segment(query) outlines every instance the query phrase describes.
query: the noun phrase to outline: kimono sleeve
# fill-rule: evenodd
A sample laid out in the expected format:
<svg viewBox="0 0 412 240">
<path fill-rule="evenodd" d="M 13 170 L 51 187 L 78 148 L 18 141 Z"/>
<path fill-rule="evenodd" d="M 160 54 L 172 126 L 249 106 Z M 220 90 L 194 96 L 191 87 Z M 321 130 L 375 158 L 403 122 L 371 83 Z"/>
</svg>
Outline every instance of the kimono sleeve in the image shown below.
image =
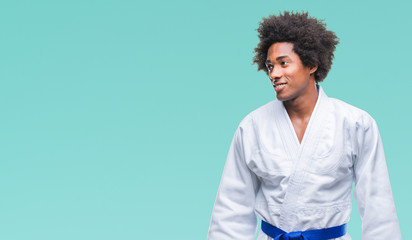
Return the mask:
<svg viewBox="0 0 412 240">
<path fill-rule="evenodd" d="M 394 202 L 386 163 L 380 135 L 375 121 L 371 118 L 367 124 L 361 124 L 365 126 L 359 126 L 357 136 L 359 149 L 357 158 L 354 165 L 355 175 L 355 197 L 362 222 L 362 240 L 392 239 L 401 240 L 401 235 L 399 225 Z"/>
<path fill-rule="evenodd" d="M 257 217 L 254 211 L 255 196 L 258 189 L 259 181 L 253 172 L 247 166 L 245 160 L 244 141 L 243 130 L 239 127 L 236 132 L 232 141 L 227 158 L 217 195 L 212 214 L 207 240 L 251 240 L 255 239 L 257 227 Z"/>
</svg>

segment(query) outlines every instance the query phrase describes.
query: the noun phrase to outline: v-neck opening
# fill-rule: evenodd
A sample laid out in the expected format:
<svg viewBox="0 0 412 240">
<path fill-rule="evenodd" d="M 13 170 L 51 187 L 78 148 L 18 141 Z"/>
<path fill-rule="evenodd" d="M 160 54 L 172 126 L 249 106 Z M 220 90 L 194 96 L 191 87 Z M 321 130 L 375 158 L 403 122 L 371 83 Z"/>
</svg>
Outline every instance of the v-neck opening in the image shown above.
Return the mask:
<svg viewBox="0 0 412 240">
<path fill-rule="evenodd" d="M 298 147 L 298 149 L 301 149 L 305 142 L 308 137 L 312 124 L 314 117 L 315 116 L 321 99 L 320 98 L 322 97 L 321 90 L 320 86 L 317 85 L 318 95 L 315 106 L 313 110 L 309 119 L 309 121 L 305 129 L 302 139 L 302 141 L 299 141 L 299 139 L 289 115 L 283 103 L 282 104 L 285 116 L 287 119 L 290 131 L 292 132 L 294 137 L 293 137 L 295 142 Z"/>
</svg>

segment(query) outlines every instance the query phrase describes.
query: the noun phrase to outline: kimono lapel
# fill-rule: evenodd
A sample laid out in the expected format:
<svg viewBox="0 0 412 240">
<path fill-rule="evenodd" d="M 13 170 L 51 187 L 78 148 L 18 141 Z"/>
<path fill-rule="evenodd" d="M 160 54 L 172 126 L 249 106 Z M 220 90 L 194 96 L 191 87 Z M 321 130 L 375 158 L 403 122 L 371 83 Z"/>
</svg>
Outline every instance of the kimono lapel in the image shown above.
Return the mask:
<svg viewBox="0 0 412 240">
<path fill-rule="evenodd" d="M 294 129 L 287 112 L 283 104 L 283 102 L 276 100 L 275 103 L 276 103 L 275 110 L 276 114 L 275 115 L 275 121 L 283 143 L 283 145 L 287 154 L 288 159 L 290 159 L 293 163 L 296 158 L 297 158 L 297 154 L 299 150 L 300 146 L 299 142 L 294 131 Z"/>
<path fill-rule="evenodd" d="M 284 201 L 280 210 L 280 228 L 286 232 L 293 231 L 293 227 L 298 219 L 294 213 L 298 204 L 298 201 L 301 191 L 304 187 L 304 182 L 306 173 L 305 169 L 314 151 L 314 147 L 319 139 L 319 134 L 325 120 L 325 116 L 327 111 L 327 104 L 328 98 L 319 85 L 319 94 L 318 99 L 306 129 L 301 144 L 299 142 L 291 121 L 285 108 L 284 109 L 282 102 L 278 101 L 283 107 L 283 112 L 280 116 L 276 118 L 276 123 L 283 129 L 279 129 L 283 139 L 286 152 L 293 163 L 293 169 L 289 178 Z"/>
</svg>

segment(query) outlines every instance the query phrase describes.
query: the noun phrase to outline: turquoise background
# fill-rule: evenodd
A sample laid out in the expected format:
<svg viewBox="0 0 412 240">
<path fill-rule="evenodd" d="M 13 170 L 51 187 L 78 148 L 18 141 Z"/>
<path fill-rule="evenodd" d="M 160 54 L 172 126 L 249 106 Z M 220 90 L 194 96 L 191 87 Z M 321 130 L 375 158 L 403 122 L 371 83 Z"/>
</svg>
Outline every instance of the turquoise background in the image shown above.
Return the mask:
<svg viewBox="0 0 412 240">
<path fill-rule="evenodd" d="M 256 29 L 261 18 L 285 10 L 308 10 L 312 16 L 326 20 L 329 29 L 335 31 L 340 38 L 332 71 L 322 85 L 328 95 L 345 101 L 369 112 L 377 121 L 382 135 L 403 238 L 412 240 L 412 194 L 410 188 L 411 150 L 411 68 L 410 63 L 412 35 L 411 1 L 232 1 L 120 1 L 108 0 L 24 1 L 1 1 L 0 7 L 0 239 L 10 240 L 157 239 L 206 239 L 211 212 L 230 142 L 237 125 L 246 114 L 273 99 L 275 95 L 265 74 L 252 65 L 253 50 L 258 42 Z M 354 239 L 360 239 L 360 221 L 355 205 L 348 231 Z"/>
</svg>

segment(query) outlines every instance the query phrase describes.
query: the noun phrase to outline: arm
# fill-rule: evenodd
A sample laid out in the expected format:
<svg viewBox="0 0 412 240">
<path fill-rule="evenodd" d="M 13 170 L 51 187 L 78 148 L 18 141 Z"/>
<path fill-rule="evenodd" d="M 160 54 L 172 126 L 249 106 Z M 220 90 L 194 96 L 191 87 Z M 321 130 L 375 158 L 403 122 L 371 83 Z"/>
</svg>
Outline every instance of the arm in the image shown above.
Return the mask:
<svg viewBox="0 0 412 240">
<path fill-rule="evenodd" d="M 358 126 L 358 132 L 357 137 L 359 149 L 356 161 L 354 166 L 355 174 L 355 198 L 357 202 L 360 215 L 362 222 L 362 240 L 368 240 L 391 239 L 401 240 L 400 230 L 390 184 L 385 158 L 381 140 L 376 123 L 372 118 L 367 126 Z"/>
<path fill-rule="evenodd" d="M 229 151 L 221 180 L 212 215 L 208 236 L 208 240 L 252 240 L 255 238 L 257 225 L 257 218 L 254 212 L 255 195 L 258 189 L 259 182 L 256 176 L 248 168 L 245 161 L 245 154 L 243 146 L 242 134 L 242 130 L 239 126 L 235 134 Z"/>
</svg>

